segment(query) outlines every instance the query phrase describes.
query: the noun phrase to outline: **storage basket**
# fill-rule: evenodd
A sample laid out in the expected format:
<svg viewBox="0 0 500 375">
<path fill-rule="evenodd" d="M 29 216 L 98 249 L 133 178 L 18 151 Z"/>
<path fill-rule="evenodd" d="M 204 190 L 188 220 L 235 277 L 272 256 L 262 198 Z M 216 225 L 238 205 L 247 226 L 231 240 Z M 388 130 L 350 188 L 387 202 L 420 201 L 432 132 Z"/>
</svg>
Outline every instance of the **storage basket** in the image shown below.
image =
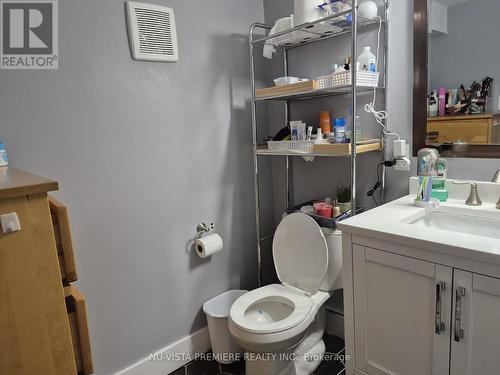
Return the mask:
<svg viewBox="0 0 500 375">
<path fill-rule="evenodd" d="M 286 152 L 307 153 L 312 153 L 313 149 L 314 141 L 268 141 L 268 149 L 273 151 L 280 152 Z"/>
<path fill-rule="evenodd" d="M 316 85 L 317 85 L 316 89 L 321 89 L 332 88 L 351 85 L 352 79 L 352 75 L 350 71 L 346 71 L 324 76 L 318 77 Z M 357 71 L 357 86 L 370 87 L 377 87 L 379 79 L 379 73 L 377 72 Z"/>
<path fill-rule="evenodd" d="M 306 213 L 309 216 L 315 220 L 319 226 L 325 228 L 336 229 L 339 222 L 343 220 L 347 219 L 352 216 L 350 212 L 340 214 L 337 218 L 327 218 L 320 216 Z M 310 201 L 298 205 L 292 208 L 286 210 L 286 213 L 289 214 L 300 212 L 304 213 L 301 209 L 304 206 L 313 206 L 315 201 Z M 356 214 L 361 214 L 365 210 L 359 206 L 356 210 Z"/>
</svg>

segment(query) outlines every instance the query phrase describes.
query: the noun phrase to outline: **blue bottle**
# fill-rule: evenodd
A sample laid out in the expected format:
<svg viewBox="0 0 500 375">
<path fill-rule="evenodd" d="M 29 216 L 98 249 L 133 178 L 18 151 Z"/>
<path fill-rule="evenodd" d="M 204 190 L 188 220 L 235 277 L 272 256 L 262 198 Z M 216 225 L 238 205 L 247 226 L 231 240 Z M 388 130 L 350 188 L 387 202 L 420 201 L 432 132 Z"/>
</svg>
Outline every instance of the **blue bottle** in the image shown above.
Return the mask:
<svg viewBox="0 0 500 375">
<path fill-rule="evenodd" d="M 5 148 L 5 146 L 3 142 L 0 142 L 0 167 L 6 166 L 8 165 L 8 161 L 7 154 Z"/>
<path fill-rule="evenodd" d="M 346 126 L 346 122 L 345 118 L 336 118 L 334 122 L 335 142 L 336 143 L 347 143 Z"/>
</svg>

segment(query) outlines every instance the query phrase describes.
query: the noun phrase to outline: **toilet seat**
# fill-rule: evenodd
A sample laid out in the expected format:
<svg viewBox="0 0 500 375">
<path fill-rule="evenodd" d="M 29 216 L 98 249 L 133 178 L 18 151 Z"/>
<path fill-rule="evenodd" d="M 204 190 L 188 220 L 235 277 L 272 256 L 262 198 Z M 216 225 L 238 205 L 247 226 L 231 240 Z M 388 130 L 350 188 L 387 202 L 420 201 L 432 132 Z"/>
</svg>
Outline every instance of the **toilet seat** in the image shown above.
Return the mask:
<svg viewBox="0 0 500 375">
<path fill-rule="evenodd" d="M 283 285 L 273 284 L 252 291 L 245 294 L 235 301 L 231 308 L 230 315 L 232 321 L 237 327 L 246 332 L 261 334 L 267 334 L 285 331 L 294 328 L 305 320 L 309 316 L 314 304 L 312 298 L 303 294 L 299 291 Z M 277 319 L 273 319 L 270 309 L 278 310 Z"/>
<path fill-rule="evenodd" d="M 324 233 L 318 224 L 309 216 L 303 213 L 293 213 L 285 217 L 278 226 L 274 235 L 273 244 L 273 256 L 275 267 L 279 280 L 283 283 L 298 288 L 310 295 L 317 293 L 327 273 L 329 258 L 328 245 Z"/>
</svg>

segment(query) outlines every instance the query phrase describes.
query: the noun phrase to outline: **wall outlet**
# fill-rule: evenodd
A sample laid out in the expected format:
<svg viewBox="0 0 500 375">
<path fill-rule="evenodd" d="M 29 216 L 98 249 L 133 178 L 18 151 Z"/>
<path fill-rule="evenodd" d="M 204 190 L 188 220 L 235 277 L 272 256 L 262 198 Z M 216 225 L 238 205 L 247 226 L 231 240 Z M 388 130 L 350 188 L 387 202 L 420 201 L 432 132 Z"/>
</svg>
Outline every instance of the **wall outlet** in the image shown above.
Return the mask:
<svg viewBox="0 0 500 375">
<path fill-rule="evenodd" d="M 396 159 L 396 163 L 394 166 L 394 170 L 397 171 L 410 171 L 411 167 L 411 161 L 410 159 L 406 157 L 401 157 L 403 158 L 398 158 Z"/>
</svg>

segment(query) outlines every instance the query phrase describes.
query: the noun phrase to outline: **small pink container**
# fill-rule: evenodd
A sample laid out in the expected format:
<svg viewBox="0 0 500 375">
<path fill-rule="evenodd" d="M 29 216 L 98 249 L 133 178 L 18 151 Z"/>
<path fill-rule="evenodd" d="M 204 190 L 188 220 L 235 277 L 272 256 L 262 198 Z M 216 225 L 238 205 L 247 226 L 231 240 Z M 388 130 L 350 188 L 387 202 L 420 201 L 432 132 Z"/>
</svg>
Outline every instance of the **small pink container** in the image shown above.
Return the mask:
<svg viewBox="0 0 500 375">
<path fill-rule="evenodd" d="M 332 218 L 333 214 L 333 209 L 332 205 L 324 202 L 318 202 L 313 204 L 313 206 L 314 214 L 320 216 L 327 218 Z"/>
<path fill-rule="evenodd" d="M 446 112 L 446 96 L 447 90 L 444 88 L 440 88 L 438 92 L 439 97 L 438 102 L 438 111 L 439 116 L 444 116 Z"/>
</svg>

